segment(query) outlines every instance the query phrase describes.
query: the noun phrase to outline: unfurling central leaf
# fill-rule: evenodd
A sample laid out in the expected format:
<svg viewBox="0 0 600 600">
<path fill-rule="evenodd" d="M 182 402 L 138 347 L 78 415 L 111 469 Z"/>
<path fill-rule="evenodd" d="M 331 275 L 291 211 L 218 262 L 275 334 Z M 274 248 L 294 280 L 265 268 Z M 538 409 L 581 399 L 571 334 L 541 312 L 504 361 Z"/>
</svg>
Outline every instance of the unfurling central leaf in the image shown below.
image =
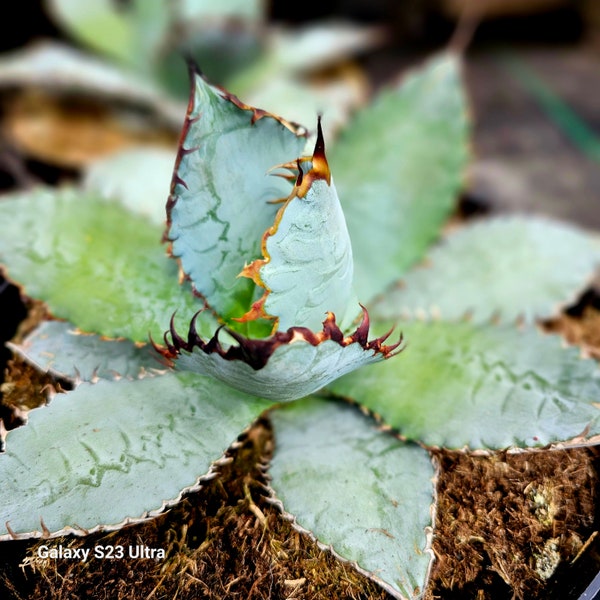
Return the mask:
<svg viewBox="0 0 600 600">
<path fill-rule="evenodd" d="M 297 325 L 315 330 L 319 328 L 326 313 L 333 312 L 344 326 L 356 316 L 358 307 L 353 289 L 353 261 L 350 240 L 344 217 L 326 158 L 324 141 L 319 119 L 317 141 L 312 158 L 298 159 L 295 164 L 283 165 L 297 171 L 296 185 L 275 218 L 274 225 L 265 232 L 262 242 L 263 259 L 257 260 L 244 268 L 242 275 L 252 279 L 266 291 L 241 320 L 249 320 L 263 317 L 276 319 L 276 326 L 284 330 Z"/>
</svg>

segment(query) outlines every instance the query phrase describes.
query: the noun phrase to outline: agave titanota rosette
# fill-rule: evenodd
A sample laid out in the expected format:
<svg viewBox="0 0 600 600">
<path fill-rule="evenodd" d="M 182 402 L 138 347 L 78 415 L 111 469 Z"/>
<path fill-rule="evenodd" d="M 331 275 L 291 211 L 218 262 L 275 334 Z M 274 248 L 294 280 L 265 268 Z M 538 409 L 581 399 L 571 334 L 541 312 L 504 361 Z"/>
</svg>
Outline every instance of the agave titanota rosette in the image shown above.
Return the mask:
<svg viewBox="0 0 600 600">
<path fill-rule="evenodd" d="M 224 332 L 234 344 L 222 345 L 219 329 L 208 341 L 198 335 L 193 317 L 185 340 L 171 324 L 163 347 L 155 346 L 171 366 L 213 376 L 240 390 L 274 400 L 294 400 L 314 392 L 351 370 L 390 357 L 399 350 L 400 342 L 385 345 L 390 332 L 369 341 L 369 318 L 367 310 L 358 304 L 353 284 L 353 257 L 348 230 L 325 153 L 325 145 L 319 117 L 314 153 L 309 157 L 294 157 L 304 142 L 305 130 L 265 111 L 245 105 L 233 95 L 208 83 L 196 69 L 191 69 L 192 90 L 167 207 L 169 251 L 179 262 L 183 278 L 191 280 L 194 290 L 224 325 Z M 214 173 L 224 153 L 237 172 Z M 213 128 L 211 120 L 228 115 L 227 130 Z M 266 337 L 247 336 L 234 328 L 271 333 Z M 258 322 L 259 327 L 246 326 Z"/>
<path fill-rule="evenodd" d="M 246 105 L 196 74 L 173 182 L 167 234 L 153 207 L 164 204 L 173 161 L 170 156 L 164 192 L 150 202 L 152 219 L 142 217 L 140 203 L 98 194 L 93 187 L 33 191 L 0 201 L 0 260 L 3 270 L 27 295 L 42 299 L 58 321 L 44 324 L 12 349 L 39 369 L 71 381 L 75 390 L 55 396 L 47 408 L 31 412 L 29 425 L 11 432 L 0 465 L 0 538 L 11 539 L 109 530 L 158 514 L 216 474 L 220 456 L 259 415 L 268 410 L 277 442 L 269 470 L 273 499 L 297 525 L 400 598 L 421 598 L 431 570 L 436 468 L 426 446 L 484 449 L 539 446 L 567 441 L 592 444 L 600 433 L 598 365 L 536 330 L 533 319 L 551 315 L 557 305 L 573 297 L 600 261 L 598 238 L 567 225 L 520 217 L 487 219 L 446 237 L 429 255 L 432 267 L 408 270 L 437 238 L 453 207 L 467 160 L 467 120 L 458 59 L 442 54 L 379 95 L 325 152 L 320 137 L 312 156 L 302 157 L 304 138 L 301 128 Z M 339 241 L 306 239 L 287 218 L 325 213 L 318 201 L 333 198 L 334 173 L 352 245 L 353 262 L 343 220 L 335 220 Z M 113 190 L 131 190 L 131 177 L 139 183 L 139 197 L 154 199 L 139 157 L 116 175 L 106 164 L 100 174 Z M 397 321 L 410 343 L 400 359 L 379 360 L 400 350 L 385 344 L 385 335 Z M 273 403 L 273 399 L 293 398 L 366 360 L 379 362 L 341 376 L 314 395 L 293 402 Z M 340 265 L 337 279 L 315 275 L 303 257 L 318 263 L 325 247 L 324 270 Z M 386 426 L 374 422 L 340 397 L 381 416 Z M 158 355 L 147 337 L 157 340 L 167 331 Z M 164 235 L 177 262 L 157 242 Z M 286 255 L 285 236 L 291 235 L 293 256 Z M 371 309 L 370 321 L 355 297 Z M 167 360 L 174 370 L 150 359 Z M 397 429 L 405 441 L 388 432 Z"/>
</svg>

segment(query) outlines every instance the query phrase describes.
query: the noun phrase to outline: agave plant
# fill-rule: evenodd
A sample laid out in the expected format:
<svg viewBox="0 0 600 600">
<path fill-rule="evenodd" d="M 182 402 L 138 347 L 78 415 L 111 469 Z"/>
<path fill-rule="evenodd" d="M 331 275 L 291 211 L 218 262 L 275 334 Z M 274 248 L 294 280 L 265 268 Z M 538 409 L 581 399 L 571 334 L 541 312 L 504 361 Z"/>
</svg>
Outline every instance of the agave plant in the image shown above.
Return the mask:
<svg viewBox="0 0 600 600">
<path fill-rule="evenodd" d="M 266 410 L 273 424 L 276 446 L 270 469 L 272 499 L 295 524 L 399 598 L 419 598 L 426 587 L 432 562 L 437 467 L 429 449 L 439 447 L 489 450 L 593 443 L 600 432 L 600 380 L 596 363 L 536 328 L 536 319 L 551 316 L 582 289 L 600 261 L 600 241 L 593 235 L 558 222 L 523 216 L 489 218 L 440 236 L 453 209 L 467 161 L 468 126 L 458 58 L 444 53 L 405 77 L 401 84 L 382 91 L 370 107 L 358 115 L 328 150 L 318 122 L 313 155 L 302 156 L 307 130 L 247 104 L 193 72 L 191 93 L 167 205 L 167 227 L 163 232 L 164 212 L 151 205 L 149 217 L 126 198 L 103 199 L 89 189 L 40 190 L 1 200 L 0 257 L 4 273 L 29 296 L 42 299 L 53 316 L 11 349 L 42 371 L 72 382 L 74 390 L 54 396 L 48 406 L 31 412 L 28 425 L 9 433 L 6 453 L 0 457 L 0 537 L 7 540 L 111 530 L 159 514 L 215 475 L 223 452 Z"/>
</svg>

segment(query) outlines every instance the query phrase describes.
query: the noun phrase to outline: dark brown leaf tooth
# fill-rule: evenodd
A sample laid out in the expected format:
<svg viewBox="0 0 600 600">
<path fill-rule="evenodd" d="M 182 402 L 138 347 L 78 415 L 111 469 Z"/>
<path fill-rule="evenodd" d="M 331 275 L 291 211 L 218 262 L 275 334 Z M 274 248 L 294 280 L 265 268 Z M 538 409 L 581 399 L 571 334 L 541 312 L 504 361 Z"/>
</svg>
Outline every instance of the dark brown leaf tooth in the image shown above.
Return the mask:
<svg viewBox="0 0 600 600">
<path fill-rule="evenodd" d="M 251 340 L 231 331 L 227 331 L 237 340 L 240 346 L 233 346 L 229 348 L 224 357 L 228 360 L 242 360 L 255 370 L 259 370 L 266 365 L 270 357 L 277 347 L 283 344 L 289 343 L 292 336 L 288 333 L 277 333 L 267 340 Z"/>
<path fill-rule="evenodd" d="M 297 159 L 297 167 L 298 173 L 296 179 L 295 185 L 298 187 L 301 186 L 303 178 L 303 171 L 302 171 L 300 159 Z"/>
<path fill-rule="evenodd" d="M 313 158 L 319 158 L 325 161 L 325 145 L 324 140 L 321 123 L 321 115 L 319 115 L 317 125 L 317 139 L 313 153 Z"/>
<path fill-rule="evenodd" d="M 351 336 L 352 341 L 360 344 L 361 346 L 366 347 L 368 342 L 368 335 L 370 327 L 370 321 L 369 317 L 368 312 L 364 306 L 360 305 L 363 312 L 363 316 L 361 321 L 355 332 Z"/>
<path fill-rule="evenodd" d="M 202 309 L 194 314 L 190 323 L 188 331 L 188 336 L 187 343 L 182 340 L 181 347 L 187 349 L 188 347 L 192 348 L 195 346 L 197 346 L 204 350 L 205 344 L 201 337 L 199 335 L 196 328 L 196 320 L 200 313 L 201 315 Z M 217 337 L 219 332 L 221 328 L 218 328 L 214 334 L 213 339 Z M 209 343 L 213 340 L 211 339 Z"/>
<path fill-rule="evenodd" d="M 175 313 L 174 312 L 170 320 L 170 333 L 174 344 L 177 345 L 181 346 L 181 345 L 186 342 L 177 334 L 174 324 Z"/>
<path fill-rule="evenodd" d="M 206 342 L 201 338 L 196 329 L 195 322 L 201 311 L 195 314 L 190 323 L 186 341 L 176 331 L 172 317 L 169 331 L 165 332 L 165 347 L 160 347 L 151 340 L 153 347 L 164 357 L 173 362 L 182 350 L 191 353 L 196 347 L 207 354 L 216 353 L 226 360 L 241 360 L 257 371 L 266 365 L 269 359 L 278 347 L 292 343 L 300 339 L 314 346 L 328 340 L 333 341 L 344 347 L 357 342 L 365 351 L 371 350 L 388 358 L 400 352 L 403 339 L 402 335 L 397 343 L 390 345 L 383 344 L 393 332 L 393 328 L 381 337 L 368 341 L 368 336 L 370 323 L 367 310 L 361 306 L 363 310 L 363 318 L 354 333 L 346 338 L 336 322 L 334 313 L 329 313 L 323 324 L 323 330 L 316 333 L 304 327 L 293 327 L 284 332 L 277 332 L 267 339 L 250 339 L 236 332 L 226 328 L 227 333 L 239 344 L 224 350 L 218 339 L 219 332 L 224 326 L 219 327 L 213 336 Z M 170 334 L 171 340 L 167 340 Z"/>
<path fill-rule="evenodd" d="M 176 173 L 173 177 L 173 180 L 172 180 L 175 185 L 180 185 L 188 189 L 187 183 L 178 175 Z M 174 199 L 173 202 L 175 202 Z"/>
<path fill-rule="evenodd" d="M 176 354 L 171 356 L 167 346 L 166 348 L 158 345 L 153 339 L 150 333 L 149 338 L 150 342 L 156 352 L 161 355 L 162 359 L 158 359 L 162 362 L 166 363 L 168 367 L 173 367 L 172 360 L 174 358 L 176 358 Z M 168 343 L 166 338 L 167 334 L 166 331 L 164 335 L 165 347 Z"/>
<path fill-rule="evenodd" d="M 218 338 L 219 333 L 225 326 L 220 326 L 216 331 L 214 335 L 205 345 L 203 349 L 207 354 L 216 352 L 220 354 L 224 352 Z M 196 338 L 200 339 L 197 333 L 196 331 Z"/>
<path fill-rule="evenodd" d="M 394 344 L 390 345 L 383 345 L 383 342 L 390 336 L 394 329 L 393 327 L 385 334 L 379 338 L 377 338 L 368 343 L 367 347 L 374 350 L 379 353 L 383 354 L 385 358 L 389 358 L 398 354 L 404 349 L 404 347 L 400 348 L 403 341 L 403 335 L 401 334 L 398 342 Z M 398 350 L 396 349 L 401 348 Z"/>
<path fill-rule="evenodd" d="M 344 336 L 342 331 L 337 325 L 335 321 L 335 315 L 330 312 L 327 317 L 323 323 L 323 333 L 330 339 L 340 344 L 344 343 L 343 342 Z"/>
<path fill-rule="evenodd" d="M 171 344 L 168 340 L 168 332 L 163 333 L 163 339 L 166 345 L 169 355 L 175 356 L 177 355 L 177 351 L 176 347 Z"/>
</svg>

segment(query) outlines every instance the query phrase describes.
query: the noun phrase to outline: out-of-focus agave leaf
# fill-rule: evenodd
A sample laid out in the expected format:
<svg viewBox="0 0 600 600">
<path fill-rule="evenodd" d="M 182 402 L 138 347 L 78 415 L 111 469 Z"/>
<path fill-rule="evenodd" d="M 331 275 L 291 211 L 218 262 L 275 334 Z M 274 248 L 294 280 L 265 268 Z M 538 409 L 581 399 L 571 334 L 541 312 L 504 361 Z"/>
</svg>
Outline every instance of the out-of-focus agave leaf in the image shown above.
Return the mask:
<svg viewBox="0 0 600 600">
<path fill-rule="evenodd" d="M 216 19 L 225 20 L 231 19 L 247 21 L 258 23 L 264 19 L 266 7 L 265 0 L 181 0 L 178 4 L 177 8 L 178 12 L 178 17 L 183 21 L 199 19 L 206 20 Z"/>
<path fill-rule="evenodd" d="M 270 27 L 266 37 L 266 49 L 262 57 L 249 69 L 227 82 L 228 87 L 244 97 L 251 95 L 272 80 L 293 77 L 300 83 L 299 75 L 317 71 L 345 60 L 357 53 L 370 49 L 384 42 L 386 35 L 380 26 L 368 27 L 336 22 L 338 23 L 320 23 L 304 27 L 282 28 Z"/>
<path fill-rule="evenodd" d="M 46 0 L 50 15 L 64 28 L 82 42 L 94 49 L 135 67 L 142 71 L 149 71 L 148 67 L 156 57 L 161 45 L 164 41 L 170 18 L 169 3 L 164 0 L 135 0 L 120 5 L 112 0 L 89 0 L 84 3 L 73 0 Z"/>
<path fill-rule="evenodd" d="M 185 490 L 196 489 L 204 478 L 211 476 L 211 466 L 246 427 L 268 406 L 267 402 L 237 392 L 214 380 L 185 373 L 135 381 L 102 381 L 96 384 L 82 384 L 71 393 L 57 395 L 47 407 L 30 412 L 29 424 L 9 433 L 6 454 L 0 455 L 0 538 L 9 538 L 12 532 L 28 537 L 41 536 L 45 528 L 53 536 L 73 530 L 115 529 L 131 521 L 156 514 L 178 501 Z"/>
<path fill-rule="evenodd" d="M 315 25 L 291 30 L 287 28 L 270 28 L 266 40 L 266 48 L 261 58 L 232 78 L 227 79 L 227 87 L 253 105 L 259 106 L 297 122 L 306 124 L 313 123 L 317 114 L 323 114 L 323 126 L 326 139 L 332 140 L 347 122 L 354 111 L 366 104 L 370 90 L 367 79 L 357 67 L 351 67 L 346 63 L 343 68 L 330 69 L 325 76 L 318 76 L 320 68 L 331 67 L 357 53 L 372 48 L 386 40 L 381 27 L 361 27 L 340 23 Z M 308 144 L 314 143 L 313 137 Z"/>
<path fill-rule="evenodd" d="M 163 85 L 178 97 L 185 97 L 189 90 L 189 81 L 188 72 L 182 56 L 187 56 L 202 67 L 203 72 L 209 80 L 221 84 L 253 67 L 256 61 L 260 61 L 263 53 L 263 45 L 264 29 L 251 23 L 216 19 L 202 18 L 198 20 L 187 19 L 179 24 L 177 46 L 163 56 L 157 67 L 157 76 Z"/>
<path fill-rule="evenodd" d="M 77 38 L 95 49 L 108 54 L 121 60 L 128 61 L 133 51 L 133 43 L 131 25 L 118 9 L 116 3 L 111 0 L 91 0 L 90 2 L 82 3 L 75 0 L 46 0 L 50 15 L 61 25 L 74 34 Z"/>
<path fill-rule="evenodd" d="M 83 189 L 110 200 L 117 198 L 125 207 L 135 213 L 146 216 L 157 225 L 164 225 L 166 217 L 165 203 L 168 197 L 174 162 L 174 151 L 161 148 L 140 147 L 116 153 L 106 158 L 94 162 L 84 173 Z"/>
<path fill-rule="evenodd" d="M 180 337 L 172 325 L 170 332 L 171 340 L 165 335 L 166 347 L 158 349 L 168 361 L 173 361 L 175 368 L 212 376 L 242 391 L 277 401 L 288 401 L 297 399 L 316 391 L 331 381 L 353 370 L 393 356 L 400 343 L 383 345 L 389 334 L 368 341 L 369 325 L 368 316 L 365 311 L 362 322 L 353 334 L 345 336 L 332 315 L 324 322 L 322 331 L 315 333 L 304 327 L 295 327 L 263 339 L 250 339 L 229 331 L 237 345 L 225 345 L 221 343 L 220 330 L 208 341 L 203 340 L 195 330 L 193 320 L 189 328 L 187 341 Z"/>
<path fill-rule="evenodd" d="M 422 68 L 407 75 L 399 87 L 382 92 L 370 107 L 360 112 L 333 147 L 329 157 L 348 224 L 355 258 L 355 282 L 357 294 L 365 302 L 398 278 L 409 266 L 422 257 L 425 250 L 437 236 L 442 225 L 453 208 L 467 160 L 467 124 L 465 100 L 461 84 L 459 59 L 453 55 L 445 54 L 430 61 Z"/>
<path fill-rule="evenodd" d="M 123 378 L 134 379 L 165 371 L 165 366 L 159 362 L 160 356 L 150 344 L 140 345 L 124 339 L 118 340 L 108 340 L 94 334 L 82 334 L 71 323 L 59 321 L 44 321 L 19 344 L 8 343 L 11 350 L 42 371 L 58 377 L 76 382 L 83 381 L 91 382 L 100 379 L 119 379 Z"/>
<path fill-rule="evenodd" d="M 321 22 L 303 27 L 287 28 L 273 28 L 268 47 L 273 60 L 279 64 L 281 70 L 312 71 L 330 66 L 340 61 L 344 61 L 357 54 L 371 49 L 385 43 L 388 34 L 385 29 L 380 26 L 372 26 L 358 25 L 347 22 L 335 21 L 331 22 Z"/>
<path fill-rule="evenodd" d="M 287 118 L 300 123 L 313 123 L 317 114 L 322 114 L 324 137 L 329 141 L 334 140 L 342 128 L 350 119 L 352 114 L 368 102 L 369 85 L 364 76 L 358 69 L 347 66 L 332 72 L 327 78 L 300 78 L 287 75 L 272 76 L 259 85 L 256 80 L 251 80 L 243 96 L 248 102 L 279 114 L 284 114 Z M 309 135 L 306 145 L 307 153 L 311 152 L 316 136 L 316 130 L 313 135 Z M 238 91 L 238 85 L 234 82 L 231 89 Z"/>
<path fill-rule="evenodd" d="M 381 584 L 396 597 L 419 598 L 426 584 L 432 559 L 431 545 L 432 505 L 434 498 L 434 470 L 429 455 L 422 448 L 403 443 L 391 435 L 387 435 L 352 406 L 310 398 L 273 411 L 271 415 L 276 443 L 270 470 L 275 495 L 298 526 L 309 532 L 323 545 L 331 546 L 338 555 L 357 564 L 361 570 Z"/>
<path fill-rule="evenodd" d="M 177 310 L 177 322 L 182 326 L 203 304 L 192 293 L 188 286 L 177 285 L 177 266 L 166 255 L 160 244 L 161 229 L 143 217 L 130 213 L 115 202 L 111 203 L 72 189 L 54 191 L 42 189 L 26 194 L 3 198 L 0 202 L 0 262 L 10 279 L 22 285 L 26 294 L 45 301 L 54 316 L 71 321 L 82 330 L 112 337 L 126 337 L 135 341 L 147 342 L 149 334 L 159 340 L 168 327 L 170 316 Z M 211 329 L 210 315 L 205 310 L 198 322 L 199 329 L 207 334 Z"/>
<path fill-rule="evenodd" d="M 222 83 L 224 76 L 243 69 L 259 56 L 262 50 L 261 25 L 265 17 L 264 2 L 257 0 L 224 0 L 220 1 L 194 0 L 177 1 L 167 0 L 133 0 L 123 3 L 107 0 L 90 0 L 85 7 L 79 2 L 71 0 L 47 0 L 50 15 L 67 31 L 83 43 L 158 81 L 178 96 L 186 91 L 186 75 L 182 55 L 191 56 L 213 77 Z"/>
<path fill-rule="evenodd" d="M 171 242 L 171 250 L 195 288 L 223 318 L 240 317 L 250 308 L 255 285 L 250 280 L 238 277 L 246 263 L 260 256 L 261 235 L 273 222 L 277 209 L 270 201 L 287 197 L 292 189 L 290 182 L 269 172 L 274 166 L 294 160 L 300 155 L 304 141 L 297 128 L 278 118 L 243 104 L 238 99 L 207 83 L 200 74 L 194 73 L 191 97 L 176 166 L 169 206 L 168 238 Z M 200 227 L 203 235 L 197 235 Z"/>
<path fill-rule="evenodd" d="M 97 97 L 136 103 L 158 116 L 160 120 L 174 127 L 180 127 L 183 106 L 169 98 L 163 92 L 147 79 L 58 43 L 50 42 L 40 42 L 24 49 L 4 55 L 0 61 L 0 86 L 7 87 L 17 86 L 36 87 L 45 87 L 57 91 L 88 94 Z"/>
<path fill-rule="evenodd" d="M 600 372 L 595 361 L 581 358 L 577 348 L 564 348 L 559 336 L 544 335 L 533 329 L 520 330 L 506 326 L 478 326 L 468 322 L 408 322 L 400 324 L 408 341 L 401 360 L 392 360 L 346 376 L 330 385 L 333 392 L 353 399 L 381 415 L 384 421 L 409 439 L 416 439 L 432 446 L 481 448 L 531 447 L 600 434 Z"/>
<path fill-rule="evenodd" d="M 487 322 L 494 314 L 505 321 L 514 321 L 518 316 L 529 322 L 536 318 L 552 316 L 559 304 L 573 299 L 575 294 L 587 283 L 600 263 L 600 239 L 568 225 L 532 217 L 511 216 L 485 220 L 460 230 L 430 252 L 426 267 L 414 269 L 405 276 L 398 288 L 388 293 L 373 307 L 372 314 L 379 318 L 388 319 L 414 316 L 419 313 L 439 313 L 446 320 L 456 320 L 468 313 L 474 322 Z"/>
</svg>

